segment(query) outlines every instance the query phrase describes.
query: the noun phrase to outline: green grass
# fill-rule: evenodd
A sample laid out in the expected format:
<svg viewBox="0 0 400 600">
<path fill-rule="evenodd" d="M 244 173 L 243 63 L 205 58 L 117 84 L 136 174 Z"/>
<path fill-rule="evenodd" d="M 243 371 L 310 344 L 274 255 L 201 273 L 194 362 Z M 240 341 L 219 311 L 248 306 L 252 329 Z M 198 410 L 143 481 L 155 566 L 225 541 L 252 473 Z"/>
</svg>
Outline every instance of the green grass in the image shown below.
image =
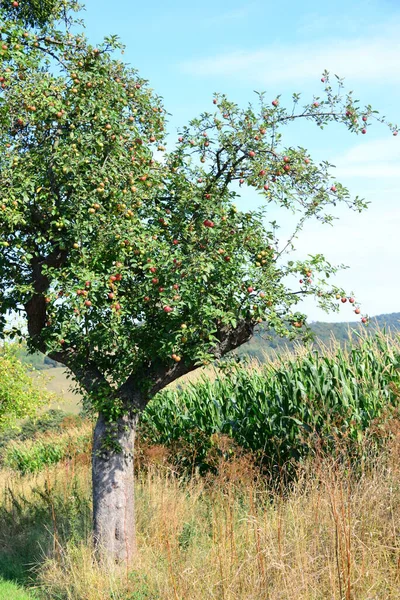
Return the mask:
<svg viewBox="0 0 400 600">
<path fill-rule="evenodd" d="M 35 596 L 32 595 L 23 590 L 24 589 L 11 582 L 5 581 L 0 578 L 0 598 L 6 600 L 34 600 Z"/>
</svg>

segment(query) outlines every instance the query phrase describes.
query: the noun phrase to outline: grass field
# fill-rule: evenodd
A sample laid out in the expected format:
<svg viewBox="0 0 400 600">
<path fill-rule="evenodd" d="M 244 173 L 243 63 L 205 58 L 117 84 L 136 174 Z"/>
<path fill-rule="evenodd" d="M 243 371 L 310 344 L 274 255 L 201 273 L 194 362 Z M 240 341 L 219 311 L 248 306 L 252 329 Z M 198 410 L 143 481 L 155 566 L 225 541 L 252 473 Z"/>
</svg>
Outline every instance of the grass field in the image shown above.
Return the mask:
<svg viewBox="0 0 400 600">
<path fill-rule="evenodd" d="M 34 600 L 35 596 L 31 595 L 22 588 L 13 583 L 5 581 L 0 578 L 0 600 Z"/>
</svg>

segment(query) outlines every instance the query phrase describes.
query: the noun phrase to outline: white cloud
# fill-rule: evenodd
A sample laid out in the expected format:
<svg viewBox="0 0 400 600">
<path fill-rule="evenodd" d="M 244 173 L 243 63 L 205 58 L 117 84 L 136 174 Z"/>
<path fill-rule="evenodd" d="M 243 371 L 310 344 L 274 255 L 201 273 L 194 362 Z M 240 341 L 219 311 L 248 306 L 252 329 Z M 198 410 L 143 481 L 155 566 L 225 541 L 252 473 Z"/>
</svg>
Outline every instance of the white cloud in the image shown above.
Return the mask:
<svg viewBox="0 0 400 600">
<path fill-rule="evenodd" d="M 273 83 L 284 84 L 295 81 L 304 82 L 310 79 L 315 79 L 316 75 L 326 69 L 343 77 L 349 77 L 352 81 L 383 82 L 399 83 L 398 70 L 400 62 L 400 38 L 391 26 L 378 35 L 356 39 L 325 39 L 300 43 L 269 46 L 256 51 L 247 51 L 241 50 L 195 60 L 189 60 L 182 63 L 180 68 L 186 73 L 199 76 L 234 77 L 265 87 Z"/>
<path fill-rule="evenodd" d="M 391 178 L 396 178 L 400 181 L 400 139 L 389 135 L 384 138 L 363 142 L 352 147 L 346 152 L 336 159 L 331 160 L 336 166 L 334 173 L 338 178 L 360 177 L 379 180 Z"/>
</svg>

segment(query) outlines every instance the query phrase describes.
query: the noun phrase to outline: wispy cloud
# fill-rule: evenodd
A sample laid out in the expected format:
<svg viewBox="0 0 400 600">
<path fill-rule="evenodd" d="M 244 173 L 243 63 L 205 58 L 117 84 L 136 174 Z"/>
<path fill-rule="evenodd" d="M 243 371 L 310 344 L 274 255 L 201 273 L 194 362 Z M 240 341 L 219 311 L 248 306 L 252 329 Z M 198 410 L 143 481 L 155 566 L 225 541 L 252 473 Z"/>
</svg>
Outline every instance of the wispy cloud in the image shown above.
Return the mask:
<svg viewBox="0 0 400 600">
<path fill-rule="evenodd" d="M 305 82 L 322 72 L 325 68 L 344 77 L 349 77 L 352 81 L 389 82 L 400 84 L 398 73 L 400 61 L 400 39 L 395 27 L 388 26 L 386 31 L 375 36 L 356 39 L 325 39 L 278 46 L 269 46 L 252 52 L 241 50 L 183 62 L 180 66 L 185 73 L 199 76 L 237 78 L 259 85 L 265 86 L 274 83 L 284 84 L 296 81 Z"/>
<path fill-rule="evenodd" d="M 332 163 L 336 165 L 334 174 L 340 178 L 346 177 L 359 177 L 371 179 L 386 178 L 396 178 L 400 183 L 400 140 L 397 138 L 388 136 L 382 139 L 368 141 L 355 145 L 339 157 L 332 159 Z"/>
</svg>

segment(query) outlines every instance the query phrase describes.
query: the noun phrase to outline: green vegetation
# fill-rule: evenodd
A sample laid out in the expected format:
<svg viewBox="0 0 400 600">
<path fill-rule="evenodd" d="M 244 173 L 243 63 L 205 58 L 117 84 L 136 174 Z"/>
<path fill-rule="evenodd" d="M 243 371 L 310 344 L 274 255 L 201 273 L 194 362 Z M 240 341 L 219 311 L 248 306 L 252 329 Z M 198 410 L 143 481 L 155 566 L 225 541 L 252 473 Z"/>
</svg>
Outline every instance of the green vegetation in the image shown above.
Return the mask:
<svg viewBox="0 0 400 600">
<path fill-rule="evenodd" d="M 377 331 L 385 329 L 394 332 L 400 331 L 400 313 L 385 314 L 378 315 L 370 319 L 366 329 L 361 323 L 355 322 L 340 322 L 336 323 L 320 322 L 314 322 L 309 325 L 309 337 L 315 341 L 318 345 L 329 345 L 333 339 L 342 346 L 351 340 L 351 338 L 355 339 L 359 333 L 363 332 L 368 335 L 372 335 Z M 236 351 L 239 356 L 249 356 L 257 359 L 261 362 L 265 361 L 267 356 L 273 356 L 275 352 L 281 352 L 287 350 L 293 350 L 298 344 L 298 342 L 292 342 L 286 339 L 278 337 L 273 331 L 267 330 L 262 323 L 256 330 L 253 338 L 247 343 L 242 346 Z"/>
<path fill-rule="evenodd" d="M 226 434 L 240 447 L 258 452 L 270 471 L 280 471 L 316 450 L 333 451 L 338 440 L 347 439 L 349 453 L 356 453 L 358 445 L 362 445 L 365 432 L 370 436 L 370 426 L 397 406 L 400 381 L 400 338 L 379 333 L 371 337 L 361 336 L 344 349 L 337 343 L 324 352 L 300 350 L 297 354 L 286 355 L 253 369 L 236 366 L 221 374 L 212 382 L 206 379 L 174 391 L 166 391 L 158 395 L 148 406 L 142 418 L 141 432 L 144 439 L 153 444 L 162 444 L 176 449 L 177 443 L 184 452 L 178 458 L 186 465 L 207 469 L 207 456 L 213 443 L 213 434 Z"/>
<path fill-rule="evenodd" d="M 9 345 L 0 346 L 0 431 L 15 424 L 17 420 L 35 414 L 39 407 L 51 401 L 53 396 L 46 391 L 43 378 L 32 378 L 25 367 L 18 359 L 13 346 Z"/>
<path fill-rule="evenodd" d="M 22 588 L 11 582 L 4 581 L 0 577 L 0 598 L 7 600 L 34 600 L 34 597 Z"/>
</svg>

